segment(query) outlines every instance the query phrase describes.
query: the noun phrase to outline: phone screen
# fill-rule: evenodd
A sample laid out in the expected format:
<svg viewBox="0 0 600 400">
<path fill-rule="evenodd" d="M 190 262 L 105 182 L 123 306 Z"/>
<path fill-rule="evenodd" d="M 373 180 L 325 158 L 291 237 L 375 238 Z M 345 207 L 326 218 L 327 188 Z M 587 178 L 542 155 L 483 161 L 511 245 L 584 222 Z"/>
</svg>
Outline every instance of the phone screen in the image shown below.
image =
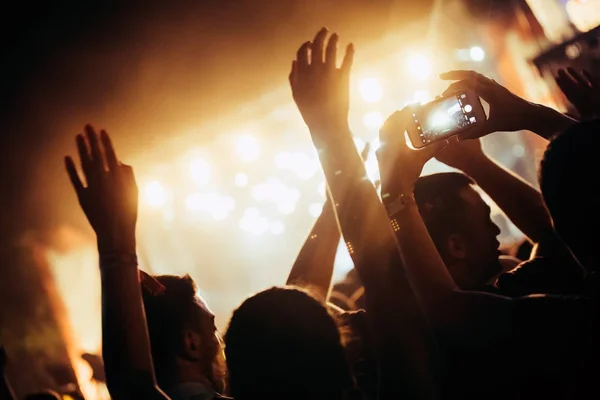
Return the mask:
<svg viewBox="0 0 600 400">
<path fill-rule="evenodd" d="M 465 92 L 460 94 L 424 105 L 422 108 L 413 113 L 422 144 L 425 145 L 451 136 L 478 122 L 475 108 L 481 106 L 477 104 L 473 104 Z"/>
</svg>

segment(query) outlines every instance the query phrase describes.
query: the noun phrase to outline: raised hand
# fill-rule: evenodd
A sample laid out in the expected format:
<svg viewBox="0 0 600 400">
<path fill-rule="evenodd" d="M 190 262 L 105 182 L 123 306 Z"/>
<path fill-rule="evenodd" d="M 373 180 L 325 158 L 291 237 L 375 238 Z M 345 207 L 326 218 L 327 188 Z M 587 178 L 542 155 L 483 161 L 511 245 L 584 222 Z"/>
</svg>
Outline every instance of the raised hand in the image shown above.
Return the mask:
<svg viewBox="0 0 600 400">
<path fill-rule="evenodd" d="M 496 82 L 474 71 L 467 71 L 460 70 L 443 73 L 439 77 L 444 80 L 454 80 L 458 81 L 449 85 L 442 95 L 446 95 L 464 90 L 471 90 L 490 105 L 489 115 L 487 119 L 479 129 L 470 129 L 457 136 L 461 139 L 476 138 L 498 131 L 516 131 L 524 129 L 530 129 L 530 125 L 535 111 L 535 104 L 529 102 L 521 98 Z"/>
<path fill-rule="evenodd" d="M 91 125 L 86 125 L 84 134 L 78 134 L 76 140 L 83 173 L 85 180 L 85 186 L 80 177 L 72 158 L 67 156 L 65 160 L 65 166 L 78 198 L 80 205 L 97 236 L 99 253 L 119 252 L 131 254 L 135 254 L 135 230 L 137 218 L 138 202 L 138 191 L 132 168 L 119 162 L 116 155 L 109 137 L 105 131 L 100 131 L 100 139 Z"/>
<path fill-rule="evenodd" d="M 412 121 L 412 112 L 409 105 L 402 110 L 396 112 L 389 117 L 381 128 L 379 135 L 381 146 L 377 151 L 381 180 L 382 195 L 388 194 L 392 196 L 412 193 L 413 185 L 420 175 L 425 164 L 448 143 L 444 141 L 431 144 L 421 149 L 416 150 L 409 148 L 405 131 L 407 126 Z"/>
<path fill-rule="evenodd" d="M 457 140 L 457 138 L 452 138 L 448 140 L 448 146 L 440 150 L 435 156 L 437 160 L 449 166 L 466 172 L 472 166 L 476 166 L 480 160 L 488 158 L 483 151 L 481 141 L 479 138 L 466 140 Z"/>
<path fill-rule="evenodd" d="M 567 70 L 559 69 L 555 80 L 557 84 L 566 97 L 576 109 L 581 119 L 587 119 L 594 118 L 600 115 L 600 79 L 594 76 L 584 69 L 581 73 L 572 68 L 568 68 Z"/>
<path fill-rule="evenodd" d="M 327 136 L 325 132 L 331 135 L 335 132 L 348 131 L 349 87 L 349 77 L 354 53 L 353 44 L 348 45 L 341 66 L 337 68 L 337 53 L 338 35 L 334 33 L 328 39 L 328 30 L 324 28 L 318 32 L 313 41 L 304 43 L 297 52 L 296 58 L 293 62 L 289 79 L 294 100 L 305 122 L 311 131 L 315 144 L 319 148 L 325 143 L 335 143 L 335 139 Z"/>
</svg>

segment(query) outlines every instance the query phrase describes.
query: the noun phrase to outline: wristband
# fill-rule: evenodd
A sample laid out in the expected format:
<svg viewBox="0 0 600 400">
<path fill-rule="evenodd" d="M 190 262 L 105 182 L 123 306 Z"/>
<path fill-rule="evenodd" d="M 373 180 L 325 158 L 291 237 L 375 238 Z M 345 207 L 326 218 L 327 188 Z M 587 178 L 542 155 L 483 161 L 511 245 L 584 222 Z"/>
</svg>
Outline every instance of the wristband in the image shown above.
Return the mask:
<svg viewBox="0 0 600 400">
<path fill-rule="evenodd" d="M 112 253 L 108 253 L 100 254 L 100 269 L 117 268 L 127 266 L 133 266 L 137 267 L 138 265 L 137 257 L 135 253 L 124 253 L 116 252 Z"/>
</svg>

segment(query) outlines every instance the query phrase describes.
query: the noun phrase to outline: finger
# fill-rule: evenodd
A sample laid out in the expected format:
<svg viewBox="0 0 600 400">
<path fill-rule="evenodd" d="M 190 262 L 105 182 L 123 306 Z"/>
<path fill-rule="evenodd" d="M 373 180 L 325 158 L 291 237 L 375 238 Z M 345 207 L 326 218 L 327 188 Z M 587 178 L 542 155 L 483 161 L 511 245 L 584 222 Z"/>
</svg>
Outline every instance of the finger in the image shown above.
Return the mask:
<svg viewBox="0 0 600 400">
<path fill-rule="evenodd" d="M 78 196 L 80 196 L 84 188 L 84 186 L 80 178 L 74 163 L 71 157 L 67 156 L 64 160 L 66 169 L 72 184 Z"/>
<path fill-rule="evenodd" d="M 91 125 L 86 125 L 85 130 L 86 136 L 90 147 L 91 153 L 92 165 L 94 169 L 100 170 L 104 170 L 104 163 L 103 158 L 100 147 L 97 134 Z"/>
<path fill-rule="evenodd" d="M 442 151 L 450 144 L 449 140 L 442 140 L 429 144 L 431 145 L 425 146 L 423 149 L 415 150 L 423 153 L 423 159 L 428 160 L 434 157 Z"/>
<path fill-rule="evenodd" d="M 577 84 L 583 88 L 589 88 L 591 85 L 589 81 L 576 70 L 573 68 L 569 67 L 568 69 L 567 67 L 567 71 L 571 76 L 576 83 Z"/>
<path fill-rule="evenodd" d="M 322 65 L 324 62 L 324 42 L 327 36 L 328 32 L 327 28 L 322 28 L 316 35 L 311 46 L 311 59 L 310 61 L 311 65 Z"/>
<path fill-rule="evenodd" d="M 306 70 L 308 68 L 309 62 L 308 52 L 310 47 L 310 41 L 307 41 L 298 49 L 297 54 L 297 67 L 299 72 Z"/>
<path fill-rule="evenodd" d="M 345 76 L 349 78 L 351 68 L 353 63 L 354 55 L 354 46 L 351 42 L 346 48 L 346 50 L 344 58 L 341 65 L 340 70 L 344 76 Z"/>
<path fill-rule="evenodd" d="M 76 137 L 76 142 L 80 159 L 82 170 L 87 177 L 92 168 L 92 161 L 90 153 L 86 139 L 83 134 L 78 134 Z"/>
<path fill-rule="evenodd" d="M 334 70 L 337 66 L 337 49 L 338 41 L 339 37 L 335 32 L 329 39 L 326 50 L 325 61 L 326 67 L 330 70 Z"/>
<path fill-rule="evenodd" d="M 106 158 L 107 165 L 109 170 L 113 170 L 117 167 L 118 163 L 117 157 L 112 144 L 111 140 L 109 136 L 105 130 L 101 130 L 100 134 L 102 143 L 104 150 L 104 154 Z"/>
<path fill-rule="evenodd" d="M 598 77 L 592 75 L 589 71 L 585 70 L 582 70 L 582 73 L 586 79 L 590 82 L 592 88 L 596 89 L 600 89 L 600 79 L 598 79 Z"/>
<path fill-rule="evenodd" d="M 296 62 L 297 61 L 293 60 L 289 76 L 288 77 L 290 85 L 293 87 L 295 86 L 296 78 Z"/>
<path fill-rule="evenodd" d="M 475 80 L 479 74 L 477 72 L 470 70 L 454 70 L 446 72 L 440 74 L 440 78 L 443 80 L 468 80 L 472 79 Z"/>
<path fill-rule="evenodd" d="M 125 183 L 129 186 L 136 191 L 137 191 L 137 186 L 133 169 L 130 165 L 124 164 L 120 164 L 119 167 L 120 170 Z"/>
</svg>

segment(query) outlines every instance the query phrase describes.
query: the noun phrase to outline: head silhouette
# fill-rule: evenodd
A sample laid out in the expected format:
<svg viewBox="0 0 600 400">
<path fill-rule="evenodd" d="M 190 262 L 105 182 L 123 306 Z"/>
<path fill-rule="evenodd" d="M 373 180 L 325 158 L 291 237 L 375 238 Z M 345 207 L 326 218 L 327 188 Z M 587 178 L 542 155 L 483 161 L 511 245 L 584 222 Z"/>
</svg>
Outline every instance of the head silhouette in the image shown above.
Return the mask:
<svg viewBox="0 0 600 400">
<path fill-rule="evenodd" d="M 503 271 L 499 259 L 499 243 L 496 237 L 501 233 L 498 227 L 491 219 L 490 208 L 475 189 L 475 182 L 469 177 L 461 173 L 450 172 L 448 173 L 438 173 L 421 177 L 417 181 L 414 188 L 414 194 L 421 216 L 436 247 L 454 279 L 462 289 L 473 289 L 483 286 Z"/>
<path fill-rule="evenodd" d="M 162 293 L 153 293 L 143 289 L 143 298 L 154 364 L 158 383 L 165 390 L 180 383 L 195 381 L 210 385 L 216 392 L 222 392 L 224 388 L 224 362 L 222 356 L 222 348 L 214 322 L 214 316 L 196 293 L 198 289 L 190 276 L 159 275 L 154 277 L 164 288 Z"/>
<path fill-rule="evenodd" d="M 232 396 L 239 400 L 259 395 L 263 397 L 310 398 L 338 398 L 353 385 L 338 329 L 334 320 L 328 313 L 324 305 L 303 290 L 289 287 L 275 287 L 259 293 L 245 300 L 233 314 L 225 338 L 225 348 L 229 377 L 229 387 Z"/>
<path fill-rule="evenodd" d="M 555 230 L 558 235 L 569 248 L 578 261 L 588 270 L 598 269 L 597 249 L 598 229 L 600 221 L 600 210 L 598 206 L 597 195 L 600 183 L 595 177 L 595 172 L 597 168 L 597 155 L 600 148 L 600 119 L 577 123 L 551 140 L 543 156 L 540 166 L 539 181 L 544 200 L 552 218 Z"/>
</svg>

